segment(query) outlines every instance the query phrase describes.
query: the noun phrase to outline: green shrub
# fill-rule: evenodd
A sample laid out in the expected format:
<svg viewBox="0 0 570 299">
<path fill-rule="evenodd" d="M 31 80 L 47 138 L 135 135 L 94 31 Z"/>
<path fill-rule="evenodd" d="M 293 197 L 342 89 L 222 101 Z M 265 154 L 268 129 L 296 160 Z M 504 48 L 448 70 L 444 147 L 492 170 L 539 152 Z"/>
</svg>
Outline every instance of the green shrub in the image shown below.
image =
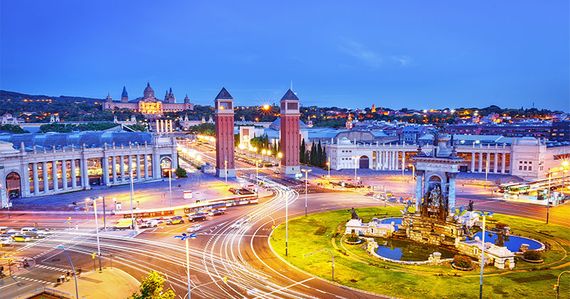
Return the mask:
<svg viewBox="0 0 570 299">
<path fill-rule="evenodd" d="M 534 260 L 532 261 L 541 260 L 542 258 L 542 254 L 540 251 L 532 250 L 528 250 L 523 253 L 523 258 L 527 260 Z"/>
<path fill-rule="evenodd" d="M 458 267 L 465 268 L 471 268 L 472 266 L 472 262 L 471 258 L 465 255 L 455 255 L 453 259 L 453 264 Z"/>
<path fill-rule="evenodd" d="M 353 233 L 345 239 L 349 242 L 350 242 L 354 243 L 359 241 L 360 240 L 357 234 L 355 233 Z"/>
</svg>

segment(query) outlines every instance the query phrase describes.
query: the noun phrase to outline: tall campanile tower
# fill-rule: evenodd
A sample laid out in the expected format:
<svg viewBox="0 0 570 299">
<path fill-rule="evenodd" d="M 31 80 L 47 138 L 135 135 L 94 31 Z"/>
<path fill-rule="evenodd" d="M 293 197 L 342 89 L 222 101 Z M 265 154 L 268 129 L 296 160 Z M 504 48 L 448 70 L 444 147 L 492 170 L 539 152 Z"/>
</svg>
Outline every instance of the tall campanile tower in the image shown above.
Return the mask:
<svg viewBox="0 0 570 299">
<path fill-rule="evenodd" d="M 236 177 L 234 162 L 234 121 L 233 98 L 225 88 L 223 88 L 216 97 L 215 100 L 215 117 L 216 139 L 216 175 L 219 177 Z"/>
<path fill-rule="evenodd" d="M 300 122 L 299 99 L 290 88 L 280 101 L 280 111 L 281 117 L 280 130 L 281 150 L 283 154 L 281 163 L 285 169 L 285 174 L 295 174 L 300 173 L 300 165 L 299 161 L 300 149 L 300 128 L 299 126 Z"/>
</svg>

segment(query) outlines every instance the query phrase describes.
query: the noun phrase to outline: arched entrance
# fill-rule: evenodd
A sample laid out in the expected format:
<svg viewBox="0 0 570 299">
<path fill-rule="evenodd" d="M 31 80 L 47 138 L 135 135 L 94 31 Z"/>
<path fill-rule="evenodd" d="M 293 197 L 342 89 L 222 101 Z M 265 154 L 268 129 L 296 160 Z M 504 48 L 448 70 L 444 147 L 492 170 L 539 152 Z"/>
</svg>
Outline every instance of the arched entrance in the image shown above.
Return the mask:
<svg viewBox="0 0 570 299">
<path fill-rule="evenodd" d="M 359 168 L 362 169 L 368 169 L 369 167 L 369 157 L 365 155 L 359 158 Z"/>
<path fill-rule="evenodd" d="M 172 171 L 172 162 L 170 158 L 168 157 L 163 157 L 160 162 L 161 174 L 162 177 L 169 177 L 169 172 Z"/>
<path fill-rule="evenodd" d="M 15 172 L 10 172 L 6 177 L 6 191 L 9 198 L 17 198 L 21 197 L 21 178 L 19 174 Z"/>
</svg>

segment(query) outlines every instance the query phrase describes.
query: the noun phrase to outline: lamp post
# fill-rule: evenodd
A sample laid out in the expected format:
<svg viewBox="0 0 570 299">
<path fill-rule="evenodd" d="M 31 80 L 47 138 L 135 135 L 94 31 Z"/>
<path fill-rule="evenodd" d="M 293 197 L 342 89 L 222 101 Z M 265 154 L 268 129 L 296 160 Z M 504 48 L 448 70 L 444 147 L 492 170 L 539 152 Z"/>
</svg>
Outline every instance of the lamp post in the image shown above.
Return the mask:
<svg viewBox="0 0 570 299">
<path fill-rule="evenodd" d="M 225 161 L 224 159 L 224 164 L 225 180 L 226 185 L 228 182 L 228 172 L 227 167 L 228 163 L 227 159 Z"/>
<path fill-rule="evenodd" d="M 130 204 L 131 214 L 132 228 L 134 231 L 135 227 L 135 222 L 133 202 L 134 194 L 134 183 L 132 179 L 133 175 L 133 170 L 131 166 L 130 168 Z"/>
<path fill-rule="evenodd" d="M 259 164 L 258 166 L 259 160 L 257 159 L 255 159 L 256 175 L 256 185 L 259 185 Z"/>
<path fill-rule="evenodd" d="M 74 265 L 68 252 L 66 251 L 64 246 L 62 245 L 60 245 L 55 248 L 60 249 L 64 252 L 72 269 L 73 274 L 74 276 L 75 288 L 76 298 L 80 298 L 79 295 L 78 290 L 77 275 L 75 270 Z"/>
<path fill-rule="evenodd" d="M 481 249 L 480 270 L 480 279 L 479 294 L 479 298 L 482 299 L 483 297 L 483 279 L 485 260 L 484 251 L 485 253 L 485 245 L 486 223 L 486 216 L 492 216 L 492 213 L 488 212 L 479 212 L 479 214 L 483 217 L 482 228 Z"/>
<path fill-rule="evenodd" d="M 560 295 L 559 291 L 560 289 L 560 280 L 562 275 L 566 273 L 570 273 L 570 271 L 563 271 L 558 275 L 557 279 L 557 283 L 554 286 L 554 287 L 556 291 L 556 299 L 558 299 Z"/>
<path fill-rule="evenodd" d="M 305 173 L 305 217 L 307 216 L 308 198 L 308 173 L 312 171 L 311 169 L 301 169 L 301 171 Z"/>
<path fill-rule="evenodd" d="M 190 276 L 189 255 L 189 246 L 188 239 L 193 239 L 197 238 L 195 233 L 189 234 L 183 233 L 180 235 L 174 237 L 178 238 L 184 241 L 185 241 L 186 260 L 186 264 L 187 284 L 187 298 L 190 299 L 191 297 L 191 283 Z"/>
<path fill-rule="evenodd" d="M 323 248 L 321 249 L 304 255 L 304 257 L 310 256 L 314 254 L 318 253 L 325 250 L 328 251 L 331 256 L 331 279 L 334 283 L 335 278 L 334 277 L 335 269 L 335 265 L 334 252 L 332 251 L 328 248 Z"/>
<path fill-rule="evenodd" d="M 97 250 L 97 254 L 99 258 L 99 269 L 100 273 L 102 271 L 101 260 L 100 240 L 99 235 L 99 230 L 97 212 L 97 198 L 93 197 L 95 198 L 92 198 L 93 204 L 94 213 L 96 229 L 96 234 Z"/>
<path fill-rule="evenodd" d="M 172 168 L 169 168 L 169 172 L 168 170 L 169 176 L 169 204 L 172 209 Z"/>
<path fill-rule="evenodd" d="M 285 236 L 285 256 L 288 256 L 288 195 L 286 195 L 285 198 L 285 219 L 285 231 L 286 229 Z"/>
<path fill-rule="evenodd" d="M 280 170 L 281 167 L 281 160 L 283 156 L 282 152 L 278 152 L 277 154 L 278 162 L 278 166 Z"/>
<path fill-rule="evenodd" d="M 330 157 L 328 157 L 328 162 L 327 160 L 326 164 L 328 168 L 328 177 L 330 180 L 331 174 L 331 164 Z"/>
<path fill-rule="evenodd" d="M 357 160 L 358 156 L 352 156 L 352 157 L 354 161 L 354 181 L 356 185 L 357 182 Z"/>
</svg>

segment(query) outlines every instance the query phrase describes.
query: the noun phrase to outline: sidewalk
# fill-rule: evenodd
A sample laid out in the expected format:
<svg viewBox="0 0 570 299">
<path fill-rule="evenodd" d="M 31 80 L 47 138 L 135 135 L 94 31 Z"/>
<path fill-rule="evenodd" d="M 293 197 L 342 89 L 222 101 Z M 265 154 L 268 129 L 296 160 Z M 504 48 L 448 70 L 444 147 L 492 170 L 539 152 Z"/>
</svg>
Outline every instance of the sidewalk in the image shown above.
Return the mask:
<svg viewBox="0 0 570 299">
<path fill-rule="evenodd" d="M 105 268 L 102 273 L 92 271 L 84 273 L 78 278 L 78 285 L 79 297 L 93 299 L 98 298 L 102 299 L 115 298 L 128 298 L 130 295 L 138 290 L 140 283 L 133 277 L 127 273 L 117 268 Z M 56 287 L 56 290 L 69 294 L 73 299 L 75 296 L 75 286 L 73 276 L 70 280 Z"/>
</svg>

